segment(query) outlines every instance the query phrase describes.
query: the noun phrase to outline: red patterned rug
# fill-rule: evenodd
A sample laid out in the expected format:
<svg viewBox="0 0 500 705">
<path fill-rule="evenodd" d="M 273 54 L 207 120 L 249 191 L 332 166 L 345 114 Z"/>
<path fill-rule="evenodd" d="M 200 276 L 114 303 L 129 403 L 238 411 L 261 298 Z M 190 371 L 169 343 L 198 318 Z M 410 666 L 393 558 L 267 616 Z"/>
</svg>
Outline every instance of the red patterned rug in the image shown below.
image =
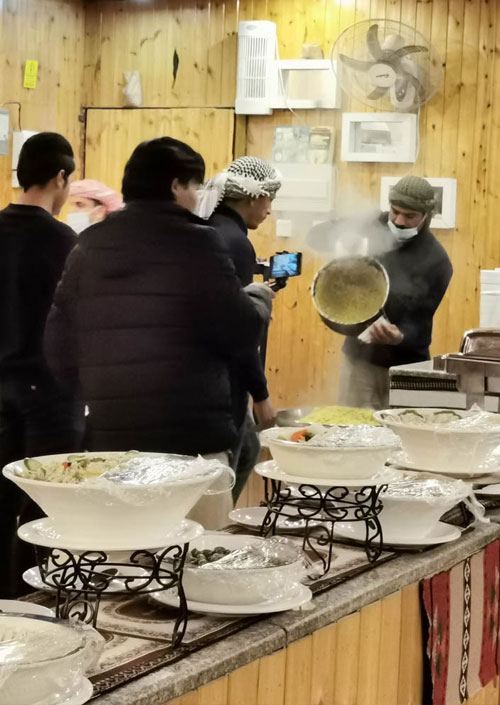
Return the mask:
<svg viewBox="0 0 500 705">
<path fill-rule="evenodd" d="M 422 581 L 423 599 L 429 625 L 427 653 L 430 664 L 433 689 L 432 705 L 457 705 L 471 697 L 498 675 L 500 658 L 499 611 L 500 540 L 497 540 L 478 553 L 473 555 L 449 570 Z"/>
</svg>

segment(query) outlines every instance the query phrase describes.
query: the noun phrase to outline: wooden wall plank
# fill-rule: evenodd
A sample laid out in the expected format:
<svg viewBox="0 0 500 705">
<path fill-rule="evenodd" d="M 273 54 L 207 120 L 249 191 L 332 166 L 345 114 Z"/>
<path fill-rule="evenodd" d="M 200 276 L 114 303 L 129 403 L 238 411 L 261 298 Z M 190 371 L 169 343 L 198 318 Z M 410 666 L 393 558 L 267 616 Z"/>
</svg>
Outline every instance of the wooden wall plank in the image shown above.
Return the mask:
<svg viewBox="0 0 500 705">
<path fill-rule="evenodd" d="M 308 636 L 289 645 L 286 651 L 285 682 L 284 705 L 303 705 L 309 701 L 311 691 L 312 675 L 313 637 Z"/>
<path fill-rule="evenodd" d="M 355 705 L 357 700 L 359 657 L 360 631 L 360 614 L 358 613 L 337 622 L 337 643 L 342 648 L 337 648 L 336 652 L 334 686 L 334 701 L 335 705 Z"/>
<path fill-rule="evenodd" d="M 400 648 L 401 618 L 401 591 L 385 598 L 381 602 L 381 627 L 379 653 L 379 673 L 377 693 L 377 705 L 399 705 L 398 698 L 398 683 Z"/>
<path fill-rule="evenodd" d="M 401 623 L 399 659 L 398 694 L 398 703 L 405 703 L 405 705 L 420 705 L 422 698 L 423 676 L 423 648 L 421 632 L 421 621 L 422 617 L 420 609 L 419 590 L 418 584 L 413 584 L 401 590 Z"/>
<path fill-rule="evenodd" d="M 282 649 L 259 660 L 259 664 L 257 694 L 257 702 L 269 705 L 283 705 L 284 701 L 285 693 L 286 655 L 286 650 Z"/>
<path fill-rule="evenodd" d="M 363 608 L 360 613 L 359 660 L 357 695 L 356 705 L 375 705 L 377 698 L 379 671 L 379 666 L 377 656 L 380 646 L 382 615 L 382 603 L 378 601 L 373 604 Z"/>
<path fill-rule="evenodd" d="M 257 705 L 259 661 L 256 661 L 244 666 L 229 674 L 228 679 L 228 684 L 227 699 L 228 705 Z M 204 705 L 204 703 L 199 704 Z"/>
<path fill-rule="evenodd" d="M 327 705 L 334 702 L 335 686 L 334 687 L 335 666 L 335 657 L 337 646 L 337 626 L 334 624 L 315 632 L 312 636 L 312 662 L 311 689 L 308 701 L 309 705 Z"/>
</svg>

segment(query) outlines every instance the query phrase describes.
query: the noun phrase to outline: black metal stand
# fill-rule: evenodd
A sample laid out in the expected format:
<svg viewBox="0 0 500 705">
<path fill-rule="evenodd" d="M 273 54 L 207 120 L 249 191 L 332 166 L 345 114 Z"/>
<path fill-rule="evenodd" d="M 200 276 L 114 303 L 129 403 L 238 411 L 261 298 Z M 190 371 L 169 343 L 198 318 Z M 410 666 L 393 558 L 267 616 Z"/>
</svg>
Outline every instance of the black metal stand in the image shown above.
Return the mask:
<svg viewBox="0 0 500 705">
<path fill-rule="evenodd" d="M 113 590 L 113 596 L 121 595 L 144 594 L 166 590 L 177 586 L 179 599 L 179 613 L 175 623 L 172 635 L 172 646 L 179 646 L 185 634 L 187 623 L 187 604 L 182 583 L 183 568 L 189 544 L 185 543 L 168 547 L 157 553 L 146 550 L 137 550 L 123 563 L 110 560 L 106 551 L 87 551 L 77 555 L 66 549 L 49 549 L 39 546 L 35 547 L 41 579 L 49 588 L 56 589 L 56 616 L 60 618 L 72 618 L 96 626 L 100 600 L 114 578 L 123 584 L 123 590 Z M 146 573 L 133 572 L 132 568 L 143 568 Z"/>
<path fill-rule="evenodd" d="M 302 519 L 305 523 L 303 545 L 304 549 L 308 548 L 318 557 L 324 567 L 323 575 L 329 571 L 334 554 L 333 549 L 335 522 L 365 522 L 365 539 L 363 543 L 368 561 L 373 563 L 380 557 L 383 547 L 383 535 L 378 516 L 383 506 L 379 495 L 387 489 L 387 485 L 369 486 L 352 489 L 340 486 L 320 487 L 310 484 L 296 485 L 294 489 L 283 485 L 281 481 L 264 477 L 267 512 L 262 523 L 261 535 L 275 535 L 278 518 L 283 517 L 292 520 Z M 317 549 L 327 547 L 326 558 L 325 552 Z"/>
</svg>

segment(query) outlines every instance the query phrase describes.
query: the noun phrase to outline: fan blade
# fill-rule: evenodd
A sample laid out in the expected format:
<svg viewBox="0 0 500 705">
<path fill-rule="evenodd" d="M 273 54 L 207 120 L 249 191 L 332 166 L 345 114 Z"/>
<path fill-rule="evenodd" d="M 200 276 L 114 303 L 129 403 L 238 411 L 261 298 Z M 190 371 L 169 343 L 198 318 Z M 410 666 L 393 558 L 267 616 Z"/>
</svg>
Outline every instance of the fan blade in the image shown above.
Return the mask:
<svg viewBox="0 0 500 705">
<path fill-rule="evenodd" d="M 396 80 L 396 82 L 394 86 L 394 90 L 396 97 L 398 101 L 403 101 L 406 96 L 409 84 L 409 78 L 407 73 L 404 78 L 400 77 Z"/>
<path fill-rule="evenodd" d="M 426 93 L 426 89 L 418 79 L 414 76 L 408 72 L 404 72 L 404 74 L 410 84 L 414 87 L 418 94 L 421 99 L 425 99 Z"/>
<path fill-rule="evenodd" d="M 378 37 L 378 25 L 374 23 L 368 30 L 366 37 L 366 43 L 369 51 L 376 61 L 378 61 L 383 58 L 383 53 Z"/>
<path fill-rule="evenodd" d="M 397 58 L 401 58 L 408 55 L 413 53 L 424 52 L 428 52 L 428 48 L 423 46 L 413 45 L 409 45 L 392 52 L 392 56 Z"/>
<path fill-rule="evenodd" d="M 339 59 L 348 66 L 353 69 L 360 71 L 367 71 L 373 64 L 373 62 L 367 61 L 363 61 L 352 58 L 347 56 L 343 54 L 339 54 Z"/>
<path fill-rule="evenodd" d="M 367 96 L 368 99 L 373 100 L 379 99 L 385 95 L 388 89 L 387 87 L 379 87 L 375 89 Z"/>
</svg>

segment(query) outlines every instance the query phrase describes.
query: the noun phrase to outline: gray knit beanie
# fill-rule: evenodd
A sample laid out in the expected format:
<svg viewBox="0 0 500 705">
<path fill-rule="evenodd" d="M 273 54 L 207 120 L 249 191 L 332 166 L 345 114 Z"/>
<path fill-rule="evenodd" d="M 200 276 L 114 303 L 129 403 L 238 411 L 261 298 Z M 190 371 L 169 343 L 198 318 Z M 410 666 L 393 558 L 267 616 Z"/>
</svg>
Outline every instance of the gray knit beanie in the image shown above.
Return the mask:
<svg viewBox="0 0 500 705">
<path fill-rule="evenodd" d="M 416 176 L 410 175 L 402 178 L 390 189 L 389 196 L 389 202 L 394 205 L 424 213 L 431 213 L 436 206 L 436 202 L 433 188 L 426 179 Z"/>
</svg>

